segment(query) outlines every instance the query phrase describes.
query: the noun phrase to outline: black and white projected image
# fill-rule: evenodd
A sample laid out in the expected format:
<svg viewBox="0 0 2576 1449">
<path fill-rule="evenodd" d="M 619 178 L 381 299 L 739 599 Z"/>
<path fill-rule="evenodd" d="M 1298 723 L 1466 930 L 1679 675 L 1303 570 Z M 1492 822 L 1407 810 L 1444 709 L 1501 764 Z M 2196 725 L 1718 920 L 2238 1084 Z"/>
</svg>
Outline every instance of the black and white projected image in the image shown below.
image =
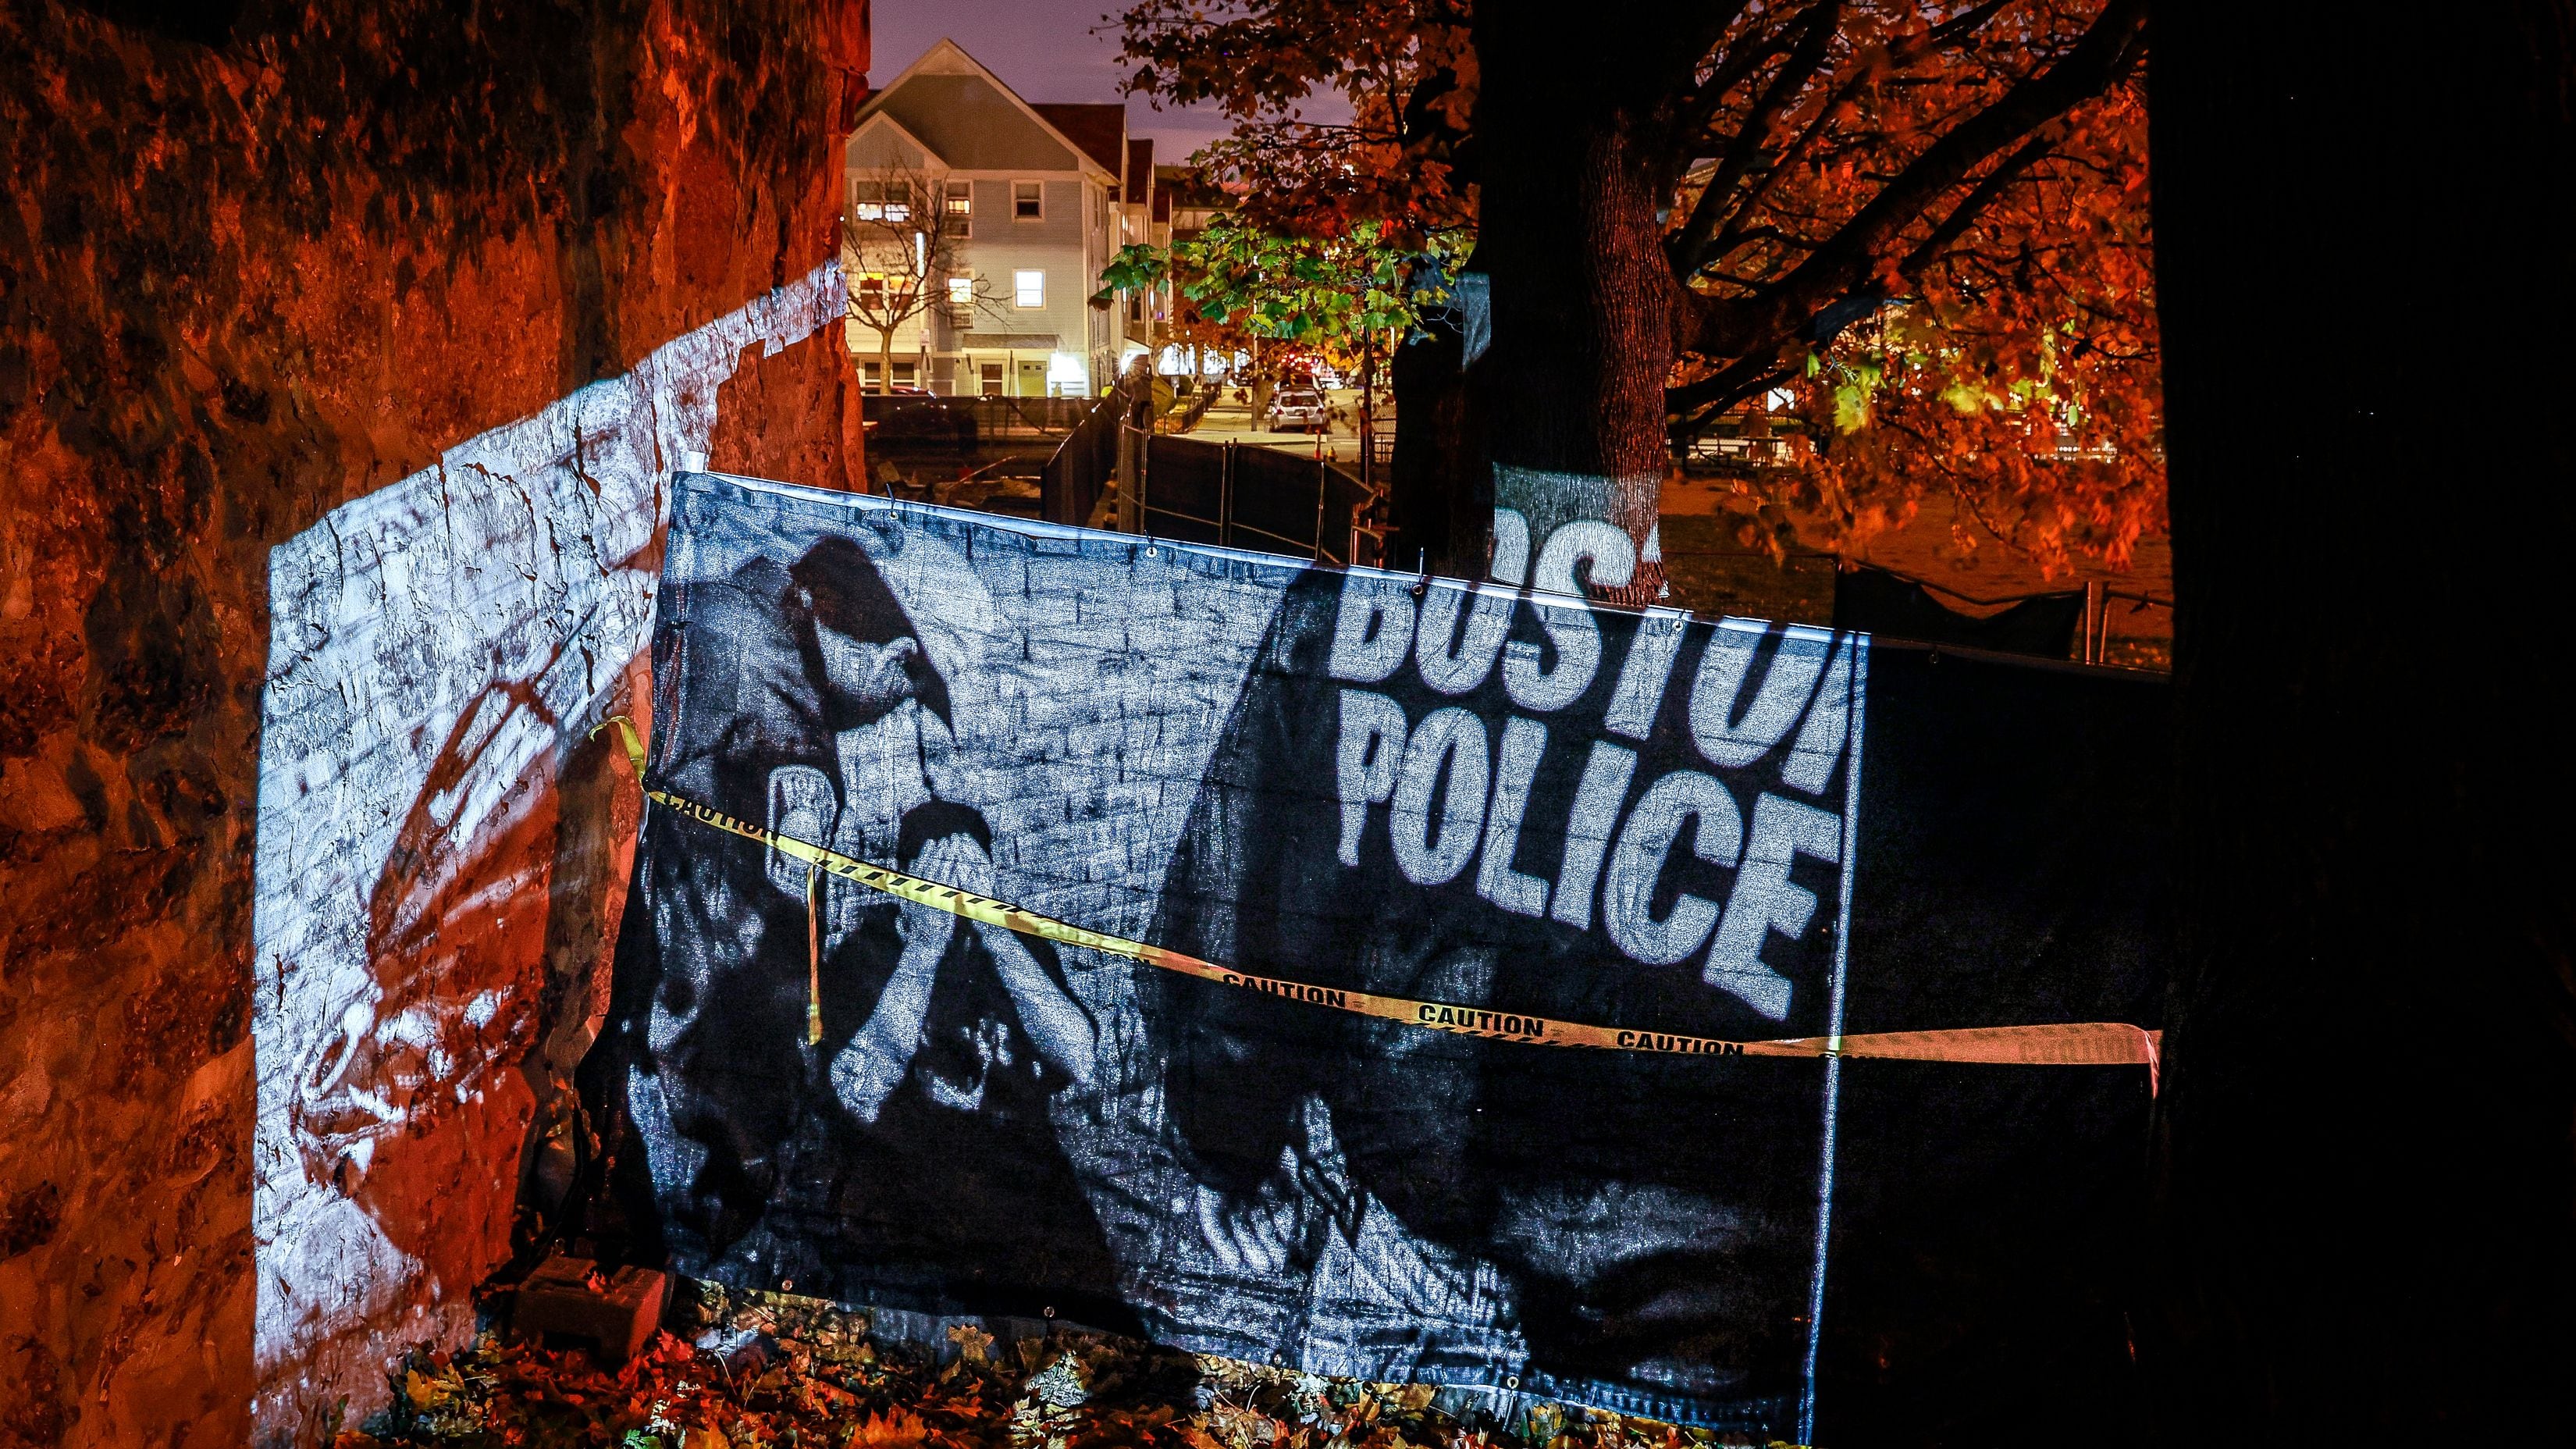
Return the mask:
<svg viewBox="0 0 2576 1449">
<path fill-rule="evenodd" d="M 665 948 L 647 1032 L 658 1067 L 648 1101 L 690 1187 L 672 1228 L 716 1270 L 769 1276 L 889 1273 L 874 1290 L 935 1300 L 954 1287 L 998 1308 L 1048 1294 L 1115 1320 L 1115 1266 L 1047 1115 L 1050 1097 L 1089 1078 L 1097 1058 L 1097 1025 L 1050 944 L 826 879 L 765 846 L 694 836 L 652 859 L 646 897 Z M 689 591 L 686 678 L 726 693 L 682 705 L 716 727 L 680 737 L 661 779 L 691 799 L 753 805 L 745 814 L 779 832 L 977 891 L 993 891 L 992 824 L 973 806 L 933 788 L 934 760 L 954 751 L 951 691 L 910 618 L 860 546 L 835 534 L 786 561 L 762 554 Z"/>
<path fill-rule="evenodd" d="M 1676 1036 L 1751 1040 L 1835 1029 L 1866 641 L 1822 631 L 1593 610 L 1573 598 L 1580 555 L 1551 549 L 1530 590 L 1351 571 L 695 475 L 681 479 L 657 621 L 653 783 L 787 835 L 1093 928 L 1293 982 L 1634 1030 L 1638 1051 L 1588 1051 L 1457 1035 L 1189 978 L 895 900 L 663 807 L 648 814 L 602 1072 L 642 1144 L 628 1196 L 685 1272 L 911 1310 L 1058 1316 L 1197 1348 L 1376 1379 L 1504 1385 L 1697 1422 L 1786 1429 L 1808 1372 L 1824 1190 L 1827 1062 L 1673 1053 Z"/>
</svg>

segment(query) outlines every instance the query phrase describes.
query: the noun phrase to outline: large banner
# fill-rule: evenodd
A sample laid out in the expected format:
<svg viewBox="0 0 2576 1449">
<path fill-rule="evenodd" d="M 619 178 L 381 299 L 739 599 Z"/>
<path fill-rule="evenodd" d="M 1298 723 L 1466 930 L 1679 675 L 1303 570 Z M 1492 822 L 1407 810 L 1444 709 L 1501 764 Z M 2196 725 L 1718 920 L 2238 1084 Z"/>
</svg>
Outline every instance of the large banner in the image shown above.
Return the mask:
<svg viewBox="0 0 2576 1449">
<path fill-rule="evenodd" d="M 647 820 L 599 1079 L 633 1129 L 629 1207 L 686 1272 L 903 1309 L 1051 1317 L 1330 1374 L 1491 1386 L 1779 1436 L 1808 1430 L 1833 1253 L 1841 1059 L 1739 1053 L 1741 1042 L 1839 1042 L 1870 961 L 1853 952 L 1881 700 L 1865 635 L 1590 608 L 1576 597 L 1585 535 L 1559 529 L 1521 587 L 1402 577 L 695 474 L 679 480 L 656 627 Z M 1877 1030 L 2139 1018 L 2153 952 L 2017 1017 L 1973 989 Z M 2143 1107 L 2144 1071 L 1943 1065 L 1900 1070 L 2083 1078 L 2075 1099 L 2020 1102 L 2039 1136 Z M 1986 904 L 1985 938 L 2018 931 L 2008 893 Z M 1029 914 L 962 913 L 940 886 Z M 1601 1049 L 1561 1047 L 1569 1022 L 1600 1027 Z M 931 884 L 908 899 L 871 866 Z"/>
</svg>

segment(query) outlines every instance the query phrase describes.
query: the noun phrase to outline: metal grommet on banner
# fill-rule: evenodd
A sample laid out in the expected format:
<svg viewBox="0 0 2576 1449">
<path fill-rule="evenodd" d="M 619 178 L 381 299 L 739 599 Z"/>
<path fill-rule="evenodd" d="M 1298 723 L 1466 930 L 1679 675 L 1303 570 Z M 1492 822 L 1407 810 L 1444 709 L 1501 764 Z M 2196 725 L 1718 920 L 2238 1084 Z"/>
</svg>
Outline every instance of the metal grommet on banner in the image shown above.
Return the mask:
<svg viewBox="0 0 2576 1449">
<path fill-rule="evenodd" d="M 1520 1385 L 1520 1377 L 1516 1375 L 1506 1375 L 1504 1383 L 1505 1389 L 1516 1391 Z"/>
</svg>

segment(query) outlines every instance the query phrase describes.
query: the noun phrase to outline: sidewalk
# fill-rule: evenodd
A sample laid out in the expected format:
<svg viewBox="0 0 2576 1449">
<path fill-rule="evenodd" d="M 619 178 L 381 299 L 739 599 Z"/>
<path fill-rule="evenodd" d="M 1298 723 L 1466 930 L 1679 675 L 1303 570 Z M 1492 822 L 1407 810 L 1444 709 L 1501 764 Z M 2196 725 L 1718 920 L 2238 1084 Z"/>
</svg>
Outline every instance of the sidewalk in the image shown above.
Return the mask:
<svg viewBox="0 0 2576 1449">
<path fill-rule="evenodd" d="M 1267 447 L 1305 457 L 1314 457 L 1320 436 L 1328 460 L 1354 467 L 1358 459 L 1358 445 L 1354 429 L 1359 400 L 1357 391 L 1338 391 L 1327 394 L 1328 400 L 1343 415 L 1326 434 L 1269 431 L 1256 427 L 1247 404 L 1233 402 L 1230 389 L 1222 400 L 1212 405 L 1200 423 L 1183 436 L 1206 442 L 1230 442 Z"/>
</svg>

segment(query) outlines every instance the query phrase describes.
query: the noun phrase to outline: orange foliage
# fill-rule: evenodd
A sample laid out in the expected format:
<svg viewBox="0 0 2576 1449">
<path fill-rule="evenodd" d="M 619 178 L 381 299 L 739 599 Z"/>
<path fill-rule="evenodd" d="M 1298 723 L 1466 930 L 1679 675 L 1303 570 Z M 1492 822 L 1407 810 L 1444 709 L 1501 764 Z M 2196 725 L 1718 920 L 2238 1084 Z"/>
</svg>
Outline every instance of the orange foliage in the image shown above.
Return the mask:
<svg viewBox="0 0 2576 1449">
<path fill-rule="evenodd" d="M 1664 140 L 1661 186 L 1672 199 L 1665 257 L 1687 305 L 1668 405 L 1677 441 L 1730 425 L 1744 406 L 1791 416 L 1790 467 L 1755 471 L 1750 487 L 1823 523 L 1847 545 L 1947 495 L 1990 536 L 2056 570 L 2080 555 L 2124 564 L 2139 536 L 2163 528 L 2164 488 L 2137 0 L 1810 0 L 1630 21 L 1632 63 L 1667 78 L 1644 114 Z M 1331 234 L 1376 217 L 1411 233 L 1475 216 L 1474 168 L 1513 164 L 1475 148 L 1477 79 L 1471 7 L 1462 0 L 1142 0 L 1120 16 L 1133 89 L 1158 100 L 1218 104 L 1238 126 L 1204 158 L 1240 188 L 1247 216 L 1263 225 Z M 1318 94 L 1333 92 L 1346 119 L 1310 119 Z"/>
<path fill-rule="evenodd" d="M 1795 419 L 1790 468 L 1757 475 L 1757 488 L 1827 526 L 1845 547 L 1912 516 L 1931 498 L 1956 501 L 1963 547 L 1991 538 L 2057 571 L 2080 555 L 2125 565 L 2138 538 L 2164 526 L 2161 407 L 2149 230 L 2143 79 L 2122 67 L 2107 88 L 2040 121 L 1898 218 L 1886 204 L 1935 152 L 2047 71 L 2033 56 L 2070 57 L 2104 13 L 2097 0 L 1979 6 L 1993 13 L 1955 44 L 1930 44 L 1943 25 L 1965 26 L 1958 7 L 1881 0 L 1840 10 L 1840 33 L 1801 90 L 1763 119 L 1757 94 L 1712 129 L 1739 136 L 1759 126 L 1779 150 L 1745 163 L 1732 195 L 1703 209 L 1704 188 L 1729 158 L 1694 173 L 1676 210 L 1676 240 L 1703 235 L 1690 285 L 1713 302 L 1756 306 L 1788 294 L 1859 233 L 1864 245 L 1846 277 L 1805 297 L 1810 326 L 1764 351 L 1757 335 L 1726 351 L 1724 330 L 1704 327 L 1676 373 L 1675 416 L 1688 428 L 1761 394 Z"/>
</svg>

